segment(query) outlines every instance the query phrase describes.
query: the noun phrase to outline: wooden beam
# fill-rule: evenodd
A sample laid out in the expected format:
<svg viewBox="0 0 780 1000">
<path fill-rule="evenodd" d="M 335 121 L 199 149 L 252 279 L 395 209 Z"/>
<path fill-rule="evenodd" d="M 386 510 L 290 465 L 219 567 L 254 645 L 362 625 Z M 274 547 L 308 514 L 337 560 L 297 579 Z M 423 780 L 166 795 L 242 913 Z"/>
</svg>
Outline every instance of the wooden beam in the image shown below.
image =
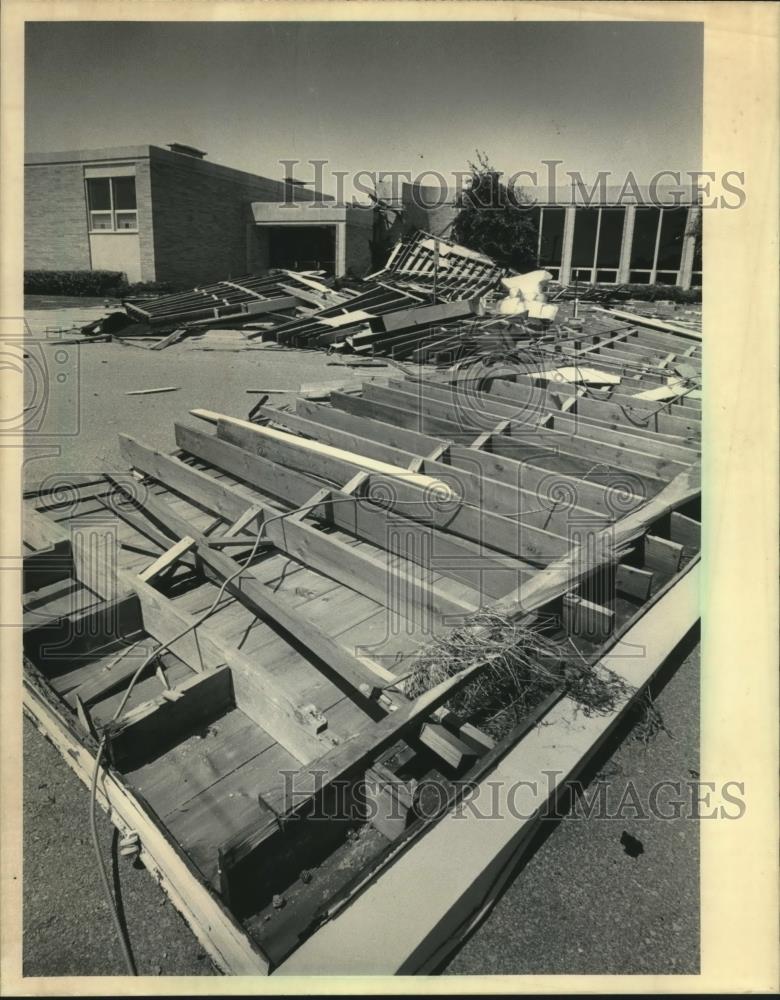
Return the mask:
<svg viewBox="0 0 780 1000">
<path fill-rule="evenodd" d="M 402 614 L 412 609 L 412 604 L 394 599 L 393 594 L 408 593 L 411 600 L 426 609 L 437 618 L 445 614 L 462 614 L 476 610 L 480 603 L 480 592 L 440 586 L 419 577 L 412 564 L 402 558 L 388 558 L 384 551 L 373 553 L 363 548 L 356 548 L 302 520 L 312 510 L 278 520 L 278 511 L 261 503 L 256 496 L 227 485 L 171 456 L 161 454 L 124 435 L 120 435 L 120 450 L 130 464 L 201 506 L 225 514 L 236 521 L 222 538 L 208 538 L 213 547 L 258 516 L 263 518 L 266 538 L 282 552 L 345 585 Z"/>
<path fill-rule="evenodd" d="M 516 410 L 516 422 L 504 434 L 491 436 L 491 447 L 494 453 L 520 460 L 547 451 L 569 462 L 571 467 L 592 468 L 594 462 L 636 474 L 649 485 L 673 478 L 682 467 L 680 463 L 668 461 L 663 458 L 618 444 L 608 444 L 587 436 L 587 427 L 582 427 L 577 434 L 539 428 L 528 415 Z M 478 431 L 481 420 L 478 413 L 459 409 L 455 423 L 452 406 L 434 399 L 421 400 L 415 395 L 375 386 L 365 386 L 366 403 L 383 405 L 382 400 L 392 401 L 398 411 L 409 415 L 403 419 L 418 421 L 428 427 L 430 421 L 435 428 L 451 435 L 455 432 L 462 440 L 468 433 L 463 429 L 469 425 Z"/>
<path fill-rule="evenodd" d="M 575 409 L 578 418 L 590 418 L 616 430 L 616 424 L 631 429 L 644 443 L 636 447 L 652 448 L 655 435 L 662 434 L 682 438 L 700 435 L 701 428 L 700 421 L 685 420 L 660 411 L 657 406 L 626 403 L 623 396 L 616 400 L 614 394 L 608 400 L 597 400 L 572 393 L 567 399 L 572 402 L 568 410 Z M 547 388 L 536 388 L 519 381 L 495 380 L 488 395 L 502 401 L 514 401 L 537 405 L 541 402 L 555 413 L 549 398 L 561 393 L 562 389 L 554 383 L 548 383 Z M 681 441 L 666 440 L 658 444 L 659 448 L 670 448 L 673 452 L 681 446 Z M 587 427 L 598 426 L 590 421 L 579 421 L 584 433 L 588 433 Z M 683 450 L 695 455 L 695 449 L 685 446 Z"/>
<path fill-rule="evenodd" d="M 650 571 L 634 567 L 622 563 L 616 568 L 615 577 L 615 588 L 618 593 L 624 593 L 636 598 L 643 602 L 649 598 L 655 575 Z"/>
<path fill-rule="evenodd" d="M 684 546 L 699 550 L 701 543 L 701 523 L 674 510 L 671 515 L 670 524 L 670 536 L 671 540 Z"/>
<path fill-rule="evenodd" d="M 645 563 L 647 567 L 669 574 L 675 574 L 679 569 L 683 553 L 683 545 L 647 533 L 645 540 Z"/>
<path fill-rule="evenodd" d="M 310 730 L 308 721 L 295 703 L 294 697 L 274 678 L 264 673 L 262 665 L 224 642 L 205 622 L 192 630 L 196 620 L 135 574 L 119 568 L 117 572 L 123 590 L 132 595 L 102 604 L 88 611 L 89 621 L 81 622 L 86 613 L 63 620 L 62 629 L 40 628 L 26 638 L 26 650 L 31 657 L 46 656 L 67 640 L 69 658 L 123 637 L 128 642 L 139 634 L 139 627 L 160 643 L 169 642 L 185 630 L 190 630 L 170 646 L 171 651 L 195 671 L 202 672 L 227 664 L 233 672 L 236 703 L 245 714 L 264 729 L 302 763 L 308 763 L 322 754 L 333 741 L 317 738 Z M 85 702 L 94 702 L 124 682 L 141 664 L 129 660 L 82 692 Z M 84 637 L 74 645 L 73 635 Z"/>
<path fill-rule="evenodd" d="M 233 705 L 232 679 L 230 669 L 226 666 L 201 673 L 129 711 L 111 727 L 110 751 L 115 765 L 127 771 L 156 756 L 166 748 L 179 742 L 198 725 L 216 718 Z"/>
<path fill-rule="evenodd" d="M 353 655 L 311 623 L 284 597 L 276 593 L 253 577 L 251 569 L 246 569 L 227 554 L 214 550 L 204 536 L 192 530 L 187 521 L 177 515 L 166 502 L 157 498 L 147 497 L 144 503 L 145 514 L 160 524 L 175 538 L 182 538 L 189 532 L 195 543 L 198 558 L 205 575 L 225 585 L 225 589 L 257 616 L 270 621 L 306 648 L 316 661 L 322 663 L 358 693 L 367 684 L 371 696 L 383 687 L 396 681 L 395 675 L 367 657 Z M 117 478 L 116 483 L 121 489 L 121 481 Z"/>
<path fill-rule="evenodd" d="M 277 816 L 287 819 L 306 808 L 312 799 L 335 781 L 348 778 L 361 770 L 365 771 L 367 763 L 421 722 L 484 667 L 484 663 L 469 667 L 449 678 L 415 700 L 408 702 L 383 718 L 370 729 L 344 740 L 316 762 L 316 779 L 310 791 L 299 790 L 291 802 L 287 797 L 288 789 L 280 787 L 278 780 L 267 788 L 258 788 L 259 798 L 273 808 Z M 274 818 L 273 822 L 262 824 L 252 823 L 219 848 L 220 869 L 223 875 L 223 884 L 229 881 L 230 871 L 241 860 L 253 851 L 278 829 L 279 822 Z"/>
<path fill-rule="evenodd" d="M 407 469 L 391 465 L 366 456 L 327 445 L 265 426 L 261 426 L 247 421 L 206 410 L 192 410 L 191 414 L 219 426 L 226 425 L 254 436 L 258 442 L 265 440 L 298 450 L 306 454 L 307 458 L 325 458 L 341 463 L 346 462 L 370 472 L 375 472 L 385 476 L 396 477 L 402 482 L 420 489 L 435 492 L 445 500 L 453 498 L 447 484 L 430 477 L 411 472 Z"/>
<path fill-rule="evenodd" d="M 503 483 L 515 489 L 522 487 L 541 499 L 546 499 L 553 482 L 576 498 L 577 505 L 613 519 L 616 513 L 611 502 L 611 488 L 597 480 L 579 479 L 574 475 L 551 471 L 531 458 L 521 460 L 470 449 L 449 440 L 448 461 L 454 470 L 465 470 L 480 478 Z M 321 423 L 353 431 L 361 430 L 377 439 L 390 442 L 400 449 L 407 448 L 411 451 L 436 444 L 436 439 L 408 430 L 405 424 L 417 418 L 399 409 L 369 402 L 360 398 L 335 394 L 331 399 L 331 406 L 321 407 L 316 413 L 308 408 L 319 404 L 306 404 L 306 414 L 315 417 Z M 631 497 L 625 495 L 625 485 L 622 490 L 621 513 L 630 505 Z M 634 501 L 637 506 L 642 502 L 642 497 L 636 494 Z M 371 419 L 371 413 L 380 419 Z M 552 508 L 557 504 L 544 504 Z"/>
<path fill-rule="evenodd" d="M 436 571 L 494 598 L 507 592 L 509 579 L 522 580 L 531 576 L 531 567 L 521 561 L 492 552 L 465 540 L 434 530 L 429 526 L 394 513 L 390 522 L 385 510 L 365 502 L 327 504 L 310 512 L 310 516 L 322 522 L 332 524 L 349 534 L 385 549 L 394 547 L 397 540 L 403 540 L 405 558 L 427 567 L 432 559 Z M 174 432 L 178 446 L 185 451 L 295 506 L 305 504 L 319 484 L 316 478 L 276 464 L 212 436 L 177 423 Z M 331 493 L 335 500 L 346 499 L 346 494 L 334 488 Z"/>
<path fill-rule="evenodd" d="M 141 846 L 140 860 L 162 887 L 219 969 L 230 975 L 268 975 L 269 962 L 238 922 L 205 886 L 185 853 L 168 834 L 146 804 L 136 798 L 116 772 L 107 769 L 99 777 L 96 797 L 101 808 L 110 812 L 111 820 L 122 833 L 137 832 Z M 23 699 L 25 712 L 35 725 L 55 746 L 66 763 L 88 789 L 91 785 L 95 766 L 94 753 L 85 747 L 72 722 L 37 687 L 27 674 L 24 679 Z"/>
<path fill-rule="evenodd" d="M 569 593 L 563 596 L 563 624 L 568 634 L 582 637 L 595 644 L 604 643 L 614 631 L 615 616 L 613 611 L 589 601 L 577 595 Z"/>
<path fill-rule="evenodd" d="M 645 326 L 652 329 L 658 330 L 701 341 L 702 337 L 700 333 L 673 323 L 666 322 L 626 311 L 614 309 L 604 309 L 600 307 L 593 306 L 594 311 L 605 313 L 618 319 L 624 320 L 638 326 Z"/>
<path fill-rule="evenodd" d="M 646 426 L 638 426 L 640 419 L 649 419 L 653 414 L 638 414 L 633 425 L 626 419 L 625 426 L 615 427 L 614 414 L 587 414 L 582 408 L 589 409 L 589 400 L 582 399 L 577 402 L 577 416 L 561 413 L 560 409 L 547 403 L 552 419 L 552 426 L 565 432 L 638 451 L 645 451 L 652 455 L 665 455 L 678 461 L 696 462 L 700 452 L 694 447 L 686 446 L 681 436 L 697 432 L 698 424 L 691 427 L 682 420 L 677 428 L 676 437 L 665 437 L 663 441 Z M 533 396 L 523 392 L 520 387 L 520 401 L 496 399 L 493 393 L 461 392 L 454 388 L 425 387 L 427 395 L 462 413 L 464 408 L 472 410 L 479 414 L 488 413 L 503 417 L 500 433 L 518 426 L 515 418 L 520 410 L 520 424 L 533 425 L 536 421 L 536 412 L 543 390 L 532 390 Z M 403 384 L 392 382 L 391 388 L 399 387 L 404 392 Z M 506 384 L 512 386 L 519 385 L 511 382 Z"/>
<path fill-rule="evenodd" d="M 453 490 L 445 483 L 446 495 L 421 489 L 419 485 L 405 481 L 402 477 L 371 473 L 361 502 L 369 504 L 380 504 L 411 519 L 423 522 L 476 543 L 480 543 L 528 562 L 545 563 L 568 549 L 568 539 L 561 535 L 498 515 L 482 508 L 475 508 L 456 498 Z M 220 420 L 217 433 L 220 439 L 277 463 L 310 471 L 327 480 L 344 482 L 353 475 L 355 467 L 332 456 L 326 456 L 311 452 L 304 454 L 280 440 L 257 437 L 251 429 Z"/>
<path fill-rule="evenodd" d="M 193 537 L 185 536 L 165 551 L 138 575 L 141 580 L 148 583 L 166 569 L 170 567 L 178 561 L 183 554 L 190 551 L 195 545 Z"/>
<path fill-rule="evenodd" d="M 29 501 L 23 505 L 23 528 L 22 535 L 24 542 L 34 550 L 51 551 L 55 550 L 62 552 L 70 550 L 70 534 L 64 528 L 49 517 L 35 509 Z"/>
<path fill-rule="evenodd" d="M 489 478 L 479 469 L 456 468 L 429 456 L 418 455 L 338 429 L 295 415 L 265 407 L 260 410 L 261 415 L 313 437 L 344 447 L 355 445 L 366 454 L 381 458 L 391 452 L 394 463 L 409 462 L 417 466 L 414 470 L 454 484 L 456 491 L 466 502 L 477 505 L 499 515 L 515 517 L 522 516 L 523 523 L 544 529 L 560 535 L 567 535 L 571 521 L 579 518 L 601 520 L 605 515 L 589 509 L 582 504 L 568 504 L 563 508 L 550 504 L 541 504 L 538 492 L 525 489 L 518 483 L 513 485 Z M 452 448 L 452 442 L 446 442 L 431 451 L 435 455 Z"/>
</svg>

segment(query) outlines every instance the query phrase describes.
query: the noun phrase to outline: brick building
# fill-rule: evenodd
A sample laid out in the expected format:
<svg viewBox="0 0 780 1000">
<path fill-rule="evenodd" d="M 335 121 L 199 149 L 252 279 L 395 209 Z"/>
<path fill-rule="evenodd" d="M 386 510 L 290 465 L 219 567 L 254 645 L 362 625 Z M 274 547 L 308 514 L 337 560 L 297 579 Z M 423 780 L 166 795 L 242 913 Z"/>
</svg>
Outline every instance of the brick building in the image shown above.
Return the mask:
<svg viewBox="0 0 780 1000">
<path fill-rule="evenodd" d="M 202 151 L 174 143 L 167 149 L 150 145 L 27 155 L 25 166 L 25 268 L 45 270 L 113 270 L 125 272 L 129 281 L 165 281 L 192 285 L 273 267 L 305 269 L 321 268 L 335 274 L 364 274 L 370 267 L 372 210 L 327 204 L 332 200 L 293 181 L 269 179 L 209 162 Z"/>
</svg>

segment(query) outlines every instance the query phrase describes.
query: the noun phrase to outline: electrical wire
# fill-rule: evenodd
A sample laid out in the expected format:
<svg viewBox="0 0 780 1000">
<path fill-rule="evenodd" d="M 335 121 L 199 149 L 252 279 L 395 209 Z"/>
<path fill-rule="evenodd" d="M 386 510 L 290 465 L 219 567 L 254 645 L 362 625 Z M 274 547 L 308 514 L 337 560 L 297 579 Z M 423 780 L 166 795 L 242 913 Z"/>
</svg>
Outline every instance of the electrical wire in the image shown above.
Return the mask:
<svg viewBox="0 0 780 1000">
<path fill-rule="evenodd" d="M 163 653 L 190 632 L 198 628 L 214 613 L 230 583 L 247 569 L 256 556 L 260 543 L 264 538 L 271 523 L 313 510 L 323 504 L 356 503 L 363 499 L 373 500 L 374 504 L 383 498 L 371 498 L 355 495 L 311 503 L 275 515 L 262 521 L 249 553 L 234 572 L 223 581 L 214 599 L 208 607 L 190 623 L 172 638 L 152 649 L 133 674 L 119 703 L 99 742 L 91 784 L 90 821 L 93 844 L 103 887 L 110 904 L 110 908 L 128 972 L 132 977 L 137 974 L 128 935 L 119 915 L 118 905 L 109 885 L 108 877 L 98 838 L 96 818 L 97 787 L 102 761 L 111 737 L 111 731 L 121 718 L 134 687 L 148 666 Z M 423 505 L 430 506 L 431 499 L 402 501 L 401 506 Z M 402 676 L 387 684 L 382 690 L 394 689 L 407 678 Z M 503 517 L 518 517 L 529 511 L 504 512 Z M 461 499 L 461 505 L 476 509 L 482 509 L 477 505 Z"/>
<path fill-rule="evenodd" d="M 183 637 L 200 626 L 216 609 L 225 591 L 232 580 L 245 571 L 254 558 L 269 525 L 275 521 L 312 510 L 322 505 L 323 500 L 272 516 L 262 521 L 249 554 L 234 572 L 224 580 L 210 606 L 177 634 L 151 651 L 132 675 L 125 693 L 99 741 L 91 783 L 90 822 L 94 849 L 105 893 L 109 901 L 113 919 L 129 975 L 137 976 L 129 938 L 120 918 L 117 901 L 111 890 L 98 838 L 96 818 L 96 806 L 98 777 L 112 729 L 120 719 L 135 685 L 149 664 Z M 364 498 L 357 495 L 339 498 L 330 498 L 329 504 L 356 502 Z M 429 504 L 428 499 L 408 503 Z"/>
</svg>

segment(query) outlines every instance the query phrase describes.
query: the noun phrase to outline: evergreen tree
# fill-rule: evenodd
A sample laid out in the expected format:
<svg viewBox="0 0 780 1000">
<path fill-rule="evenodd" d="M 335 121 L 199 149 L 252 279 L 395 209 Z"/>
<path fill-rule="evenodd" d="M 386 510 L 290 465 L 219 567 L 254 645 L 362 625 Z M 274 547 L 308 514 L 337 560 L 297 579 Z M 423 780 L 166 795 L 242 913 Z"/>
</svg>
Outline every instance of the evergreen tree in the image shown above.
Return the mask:
<svg viewBox="0 0 780 1000">
<path fill-rule="evenodd" d="M 501 181 L 502 173 L 493 167 L 485 153 L 477 150 L 477 163 L 469 163 L 471 175 L 458 199 L 457 206 L 459 210 L 452 226 L 452 238 L 462 245 L 491 257 L 501 264 L 521 272 L 532 270 L 536 267 L 538 225 L 537 214 L 532 209 L 530 201 L 517 186 L 510 188 Z"/>
</svg>

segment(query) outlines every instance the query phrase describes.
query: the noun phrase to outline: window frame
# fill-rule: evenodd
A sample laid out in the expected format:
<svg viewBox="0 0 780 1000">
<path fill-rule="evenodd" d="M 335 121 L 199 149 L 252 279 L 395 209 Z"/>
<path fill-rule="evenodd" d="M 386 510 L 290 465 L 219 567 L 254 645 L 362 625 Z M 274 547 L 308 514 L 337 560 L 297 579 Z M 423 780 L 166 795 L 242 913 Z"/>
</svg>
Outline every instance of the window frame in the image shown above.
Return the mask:
<svg viewBox="0 0 780 1000">
<path fill-rule="evenodd" d="M 571 270 L 573 280 L 593 285 L 617 284 L 620 271 L 620 265 L 614 266 L 600 266 L 598 261 L 603 215 L 604 211 L 622 211 L 621 250 L 625 239 L 627 212 L 625 206 L 617 205 L 587 206 L 597 209 L 598 213 L 597 217 L 592 260 L 590 265 L 572 265 Z M 615 272 L 613 280 L 599 279 L 599 272 Z M 577 212 L 575 208 L 574 221 L 575 233 L 577 222 Z M 590 276 L 587 279 L 578 275 L 585 272 Z"/>
<path fill-rule="evenodd" d="M 84 179 L 88 226 L 89 234 L 139 234 L 138 223 L 137 192 L 135 188 L 135 176 L 131 175 L 133 180 L 136 205 L 135 209 L 117 208 L 115 204 L 114 187 L 114 180 L 127 177 L 119 174 L 115 176 L 99 177 L 92 177 L 86 176 Z M 91 205 L 90 190 L 90 181 L 103 180 L 108 181 L 109 201 L 110 208 L 105 209 L 93 209 Z M 135 225 L 131 227 L 126 226 L 118 227 L 117 222 L 117 216 L 126 215 L 133 213 L 135 217 Z M 106 216 L 110 216 L 110 227 L 94 227 L 93 222 L 93 216 Z"/>
<path fill-rule="evenodd" d="M 678 285 L 681 277 L 684 252 L 684 248 L 681 246 L 679 266 L 675 269 L 658 266 L 660 249 L 661 236 L 665 213 L 680 209 L 685 206 L 658 206 L 658 219 L 655 236 L 652 264 L 651 268 L 636 268 L 632 266 L 633 248 L 634 239 L 632 234 L 632 244 L 629 251 L 629 282 L 631 283 L 635 274 L 649 275 L 647 284 L 658 284 L 658 275 L 675 277 L 672 282 L 660 282 L 664 284 Z"/>
</svg>

